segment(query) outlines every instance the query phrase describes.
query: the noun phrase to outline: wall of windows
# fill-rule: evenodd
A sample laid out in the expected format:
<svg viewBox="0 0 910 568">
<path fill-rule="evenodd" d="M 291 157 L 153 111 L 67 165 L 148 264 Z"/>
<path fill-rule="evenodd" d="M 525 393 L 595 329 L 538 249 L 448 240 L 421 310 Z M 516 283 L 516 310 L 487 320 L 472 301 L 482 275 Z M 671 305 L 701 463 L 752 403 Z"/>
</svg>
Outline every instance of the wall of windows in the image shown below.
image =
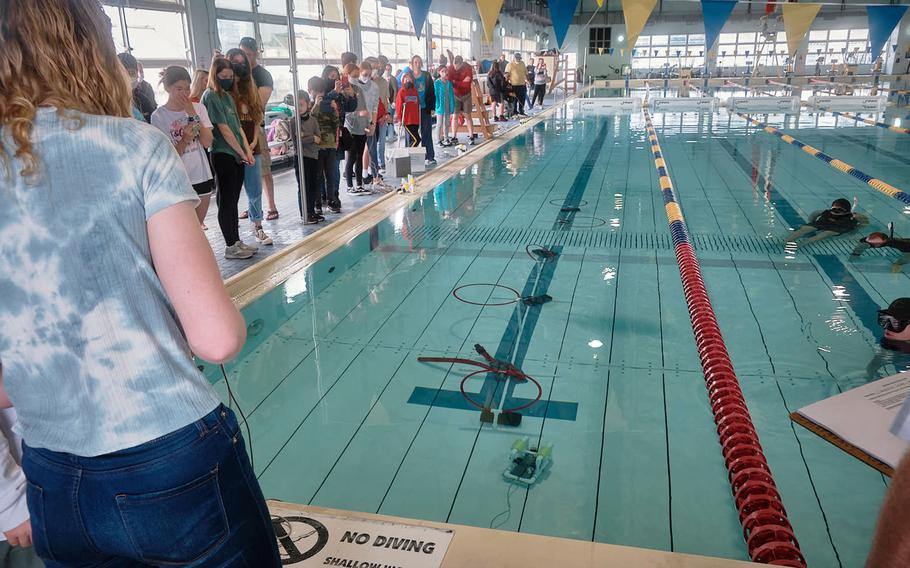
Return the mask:
<svg viewBox="0 0 910 568">
<path fill-rule="evenodd" d="M 452 16 L 447 16 L 431 11 L 428 18 L 432 32 L 432 55 L 434 63 L 438 63 L 440 57 L 446 54 L 446 50 L 450 50 L 456 55 L 462 55 L 466 60 L 481 56 L 479 53 L 474 53 L 470 39 L 472 33 L 471 20 Z"/>
<path fill-rule="evenodd" d="M 525 39 L 523 40 L 519 37 L 507 36 L 502 37 L 502 51 L 508 55 L 516 51 L 524 53 L 536 53 L 539 49 L 535 39 Z M 511 56 L 507 58 L 511 60 Z"/>
<path fill-rule="evenodd" d="M 871 51 L 868 40 L 869 29 L 848 29 L 833 30 L 810 30 L 806 58 L 807 70 L 818 63 L 820 65 L 827 65 L 845 62 L 859 64 L 871 64 Z"/>
<path fill-rule="evenodd" d="M 656 72 L 682 67 L 699 68 L 705 65 L 705 34 L 657 34 L 655 35 L 643 35 L 639 37 L 632 51 L 631 63 L 634 70 L 645 72 L 651 71 Z"/>
<path fill-rule="evenodd" d="M 166 94 L 159 82 L 159 75 L 164 68 L 171 65 L 179 65 L 191 68 L 192 55 L 188 39 L 185 13 L 183 7 L 175 2 L 171 6 L 164 1 L 157 2 L 154 8 L 128 8 L 116 5 L 118 2 L 106 2 L 103 9 L 111 21 L 113 41 L 118 52 L 130 51 L 142 65 L 144 79 L 155 89 L 157 98 L 164 101 Z"/>
<path fill-rule="evenodd" d="M 402 68 L 407 65 L 411 57 L 415 54 L 426 55 L 426 49 L 423 39 L 418 40 L 413 29 L 409 9 L 405 6 L 397 5 L 393 8 L 384 5 L 378 0 L 364 0 L 361 9 L 361 28 L 362 48 L 365 55 L 383 55 L 387 57 L 395 70 Z"/>
</svg>

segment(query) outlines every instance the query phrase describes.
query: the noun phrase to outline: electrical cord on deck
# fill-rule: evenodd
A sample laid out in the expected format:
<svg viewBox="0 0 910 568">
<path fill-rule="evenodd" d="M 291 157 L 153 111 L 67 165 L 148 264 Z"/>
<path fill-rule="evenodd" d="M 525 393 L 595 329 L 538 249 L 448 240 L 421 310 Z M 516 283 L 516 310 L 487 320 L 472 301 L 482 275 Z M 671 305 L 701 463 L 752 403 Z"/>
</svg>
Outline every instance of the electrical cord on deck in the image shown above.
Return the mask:
<svg viewBox="0 0 910 568">
<path fill-rule="evenodd" d="M 225 367 L 222 363 L 220 367 L 222 371 L 229 397 L 229 404 L 233 404 L 237 409 L 243 421 L 247 434 L 247 442 L 249 446 L 249 453 L 248 451 L 251 467 L 255 476 L 255 467 L 253 453 L 253 443 L 249 423 L 232 390 Z"/>
</svg>

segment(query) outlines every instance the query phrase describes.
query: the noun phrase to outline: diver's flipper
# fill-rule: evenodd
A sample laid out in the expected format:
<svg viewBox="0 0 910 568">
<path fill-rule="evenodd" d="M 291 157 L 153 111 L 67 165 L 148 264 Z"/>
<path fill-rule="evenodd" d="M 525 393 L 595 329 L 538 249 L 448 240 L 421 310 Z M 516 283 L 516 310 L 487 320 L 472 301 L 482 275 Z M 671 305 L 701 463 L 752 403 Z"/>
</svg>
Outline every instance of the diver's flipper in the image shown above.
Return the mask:
<svg viewBox="0 0 910 568">
<path fill-rule="evenodd" d="M 582 208 L 576 207 L 562 207 L 560 212 L 580 212 Z"/>
<path fill-rule="evenodd" d="M 492 424 L 494 420 L 494 415 L 490 408 L 487 407 L 482 409 L 481 414 L 480 421 L 483 423 L 488 423 Z"/>
<path fill-rule="evenodd" d="M 550 302 L 552 299 L 552 297 L 546 294 L 526 297 L 522 299 L 525 305 L 531 306 L 535 306 Z"/>
</svg>

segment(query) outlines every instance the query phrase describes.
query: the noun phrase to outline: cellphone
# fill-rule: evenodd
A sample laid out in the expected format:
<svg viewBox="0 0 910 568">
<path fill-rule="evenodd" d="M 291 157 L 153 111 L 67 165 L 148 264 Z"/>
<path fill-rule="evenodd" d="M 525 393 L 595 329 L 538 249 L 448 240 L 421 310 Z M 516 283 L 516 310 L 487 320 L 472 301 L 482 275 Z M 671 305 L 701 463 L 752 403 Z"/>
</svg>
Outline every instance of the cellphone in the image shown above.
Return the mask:
<svg viewBox="0 0 910 568">
<path fill-rule="evenodd" d="M 346 86 L 349 84 L 349 77 L 346 75 L 342 75 L 341 80 L 342 84 Z"/>
</svg>

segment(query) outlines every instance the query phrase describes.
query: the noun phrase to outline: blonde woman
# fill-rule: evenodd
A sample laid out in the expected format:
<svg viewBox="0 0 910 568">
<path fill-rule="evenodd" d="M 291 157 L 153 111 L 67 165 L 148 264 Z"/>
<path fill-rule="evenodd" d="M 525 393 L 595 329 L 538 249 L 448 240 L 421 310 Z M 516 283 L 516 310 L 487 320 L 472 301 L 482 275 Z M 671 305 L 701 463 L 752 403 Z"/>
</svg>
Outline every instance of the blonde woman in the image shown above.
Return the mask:
<svg viewBox="0 0 910 568">
<path fill-rule="evenodd" d="M 201 97 L 207 87 L 209 72 L 204 69 L 198 69 L 194 72 L 190 90 L 190 100 L 195 103 L 201 102 Z"/>
<path fill-rule="evenodd" d="M 0 216 L 0 235 L 18 235 L 0 242 L 0 385 L 0 406 L 15 404 L 24 441 L 23 467 L 35 549 L 50 568 L 149 565 L 192 565 L 198 567 L 237 565 L 278 568 L 280 561 L 270 519 L 235 418 L 194 363 L 191 353 L 215 363 L 230 360 L 241 350 L 246 337 L 244 320 L 225 291 L 212 251 L 199 226 L 194 209 L 198 199 L 170 140 L 156 128 L 130 118 L 130 86 L 116 58 L 109 21 L 97 0 L 5 0 L 0 3 L 0 82 L 0 199 L 13 214 Z"/>
</svg>

